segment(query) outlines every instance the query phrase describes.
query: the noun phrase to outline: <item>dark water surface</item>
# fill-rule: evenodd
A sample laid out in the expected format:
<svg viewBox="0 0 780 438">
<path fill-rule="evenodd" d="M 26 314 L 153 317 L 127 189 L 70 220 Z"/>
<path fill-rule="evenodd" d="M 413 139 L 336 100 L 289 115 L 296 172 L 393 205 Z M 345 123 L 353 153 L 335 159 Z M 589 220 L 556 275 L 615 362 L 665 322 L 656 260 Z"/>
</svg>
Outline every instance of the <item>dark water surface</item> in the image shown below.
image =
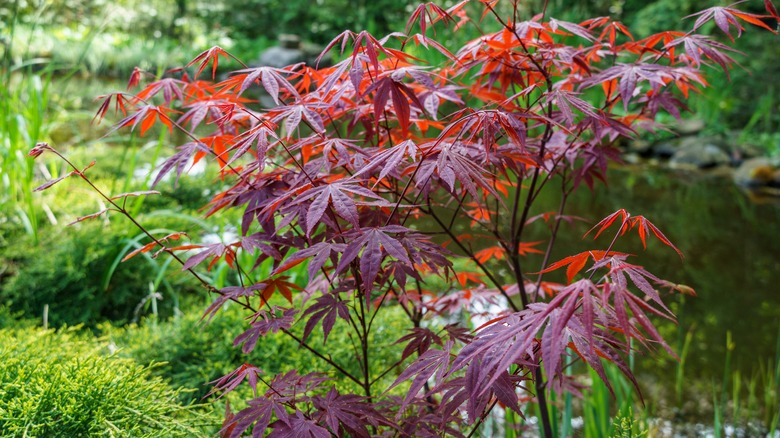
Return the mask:
<svg viewBox="0 0 780 438">
<path fill-rule="evenodd" d="M 569 200 L 567 214 L 582 217 L 587 221 L 562 226 L 551 262 L 587 250 L 605 250 L 618 228 L 616 224 L 596 240 L 582 237 L 587 230 L 603 218 L 621 208 L 635 215 L 643 215 L 658 227 L 685 255 L 682 261 L 674 250 L 650 236 L 645 251 L 635 230 L 618 240 L 615 250 L 637 255 L 629 260 L 663 279 L 694 287 L 697 297 L 677 295 L 665 296 L 664 300 L 679 317 L 679 326 L 664 320 L 657 320 L 658 328 L 675 351 L 680 353 L 687 334 L 692 332 L 692 339 L 686 359 L 685 376 L 709 382 L 722 378 L 725 366 L 727 331 L 732 335 L 731 369 L 750 374 L 775 357 L 780 325 L 780 202 L 754 202 L 735 185 L 727 171 L 695 172 L 644 167 L 610 169 L 607 187 L 597 187 L 595 193 L 584 187 Z M 677 363 L 663 351 L 646 357 L 637 357 L 636 364 L 640 373 L 658 377 L 671 376 L 667 386 L 673 388 Z M 557 210 L 561 195 L 552 189 L 539 197 L 534 214 Z M 540 221 L 528 228 L 527 242 L 549 238 L 545 226 Z M 528 272 L 536 271 L 542 258 L 530 256 L 525 267 Z M 473 233 L 467 224 L 455 224 L 457 233 Z M 564 281 L 563 270 L 549 280 Z"/>
<path fill-rule="evenodd" d="M 686 332 L 693 331 L 693 338 L 687 359 L 686 375 L 714 378 L 722 376 L 725 363 L 727 331 L 732 332 L 732 368 L 748 373 L 775 356 L 780 317 L 780 204 L 773 202 L 756 203 L 734 185 L 730 177 L 721 173 L 694 173 L 651 168 L 611 169 L 609 176 L 610 185 L 593 193 L 581 190 L 571 202 L 569 213 L 591 220 L 587 227 L 620 208 L 649 219 L 684 253 L 685 259 L 681 261 L 674 251 L 652 238 L 648 238 L 648 249 L 644 252 L 635 231 L 615 249 L 639 255 L 634 261 L 659 277 L 694 287 L 697 297 L 674 296 L 666 298 L 679 317 L 679 326 L 658 321 L 671 346 L 680 353 Z M 595 243 L 589 237 L 584 241 L 571 229 L 562 234 L 555 259 L 586 249 L 605 249 L 613 234 L 602 235 Z M 675 364 L 663 361 L 658 353 L 654 359 L 638 358 L 640 369 L 650 366 L 667 369 Z"/>
</svg>

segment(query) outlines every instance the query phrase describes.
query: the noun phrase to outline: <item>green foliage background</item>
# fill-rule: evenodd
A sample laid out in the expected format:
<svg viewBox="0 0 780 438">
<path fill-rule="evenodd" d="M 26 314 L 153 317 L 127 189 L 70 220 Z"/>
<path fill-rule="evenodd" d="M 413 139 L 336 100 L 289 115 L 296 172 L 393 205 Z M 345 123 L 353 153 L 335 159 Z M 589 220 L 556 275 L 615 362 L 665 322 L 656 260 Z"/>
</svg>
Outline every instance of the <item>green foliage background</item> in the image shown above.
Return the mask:
<svg viewBox="0 0 780 438">
<path fill-rule="evenodd" d="M 189 309 L 178 317 L 163 321 L 148 319 L 142 324 L 120 328 L 106 324 L 100 326 L 101 331 L 119 350 L 117 354 L 122 357 L 131 358 L 142 364 L 164 361 L 166 365 L 154 368 L 153 373 L 171 382 L 173 387 L 194 388 L 194 392 L 181 394 L 181 400 L 187 402 L 202 399 L 212 388 L 207 383 L 222 377 L 247 362 L 260 367 L 268 376 L 295 370 L 301 374 L 324 371 L 318 359 L 293 340 L 282 333 L 270 334 L 260 340 L 255 350 L 247 355 L 242 353 L 241 348 L 233 346 L 233 339 L 249 327 L 245 313 L 236 306 L 228 305 L 209 321 L 201 320 L 201 312 L 205 305 Z M 393 343 L 404 334 L 404 316 L 398 308 L 378 313 L 376 322 L 378 329 L 372 332 L 371 342 L 375 347 L 376 354 L 372 354 L 372 369 L 383 370 L 393 365 L 404 346 Z M 315 330 L 306 342 L 323 349 L 337 362 L 345 365 L 348 371 L 358 373 L 359 365 L 353 343 L 348 337 L 338 335 L 344 321 L 339 321 L 325 344 L 321 330 Z M 400 367 L 383 378 L 388 387 L 400 372 Z M 355 391 L 359 388 L 349 386 L 351 381 L 338 390 Z M 251 392 L 246 386 L 242 395 L 249 396 Z M 303 328 L 293 328 L 300 335 Z"/>
</svg>

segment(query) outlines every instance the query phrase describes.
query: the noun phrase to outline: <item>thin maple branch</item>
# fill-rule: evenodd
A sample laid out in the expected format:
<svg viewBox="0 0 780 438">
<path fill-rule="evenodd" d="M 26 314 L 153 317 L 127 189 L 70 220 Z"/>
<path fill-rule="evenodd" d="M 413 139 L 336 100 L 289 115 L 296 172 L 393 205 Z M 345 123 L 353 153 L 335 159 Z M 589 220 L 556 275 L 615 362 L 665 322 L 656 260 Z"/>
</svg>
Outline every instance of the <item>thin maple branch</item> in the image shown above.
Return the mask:
<svg viewBox="0 0 780 438">
<path fill-rule="evenodd" d="M 323 360 L 338 371 L 343 375 L 359 385 L 363 385 L 362 384 L 361 380 L 346 370 L 337 363 L 330 358 L 324 355 L 312 347 L 296 335 L 285 328 L 280 330 L 290 337 L 312 353 L 319 358 Z"/>
<path fill-rule="evenodd" d="M 431 216 L 450 238 L 469 258 L 473 260 L 478 267 L 506 299 L 509 306 L 516 312 L 520 310 L 505 290 L 503 286 L 488 268 L 475 257 L 473 252 L 463 244 L 453 232 L 452 230 L 447 228 L 445 223 L 438 216 L 429 204 L 428 206 Z"/>
<path fill-rule="evenodd" d="M 547 247 L 540 268 L 533 297 L 533 301 L 536 302 L 538 298 L 541 287 L 542 280 L 544 275 L 541 271 L 548 265 L 552 252 L 552 250 L 557 240 L 557 236 L 563 217 L 564 210 L 569 197 L 573 189 L 566 187 L 566 179 L 564 174 L 562 185 L 562 196 L 558 211 L 555 218 L 555 221 Z"/>
<path fill-rule="evenodd" d="M 56 155 L 77 172 L 75 173 L 84 180 L 91 188 L 113 206 L 122 214 L 133 223 L 133 225 L 158 245 L 166 252 L 172 256 L 180 265 L 184 266 L 185 262 L 168 248 L 161 241 L 155 237 L 128 212 L 119 207 L 114 201 L 101 190 L 71 162 L 54 148 L 48 146 L 48 149 Z M 288 330 L 283 328 L 282 331 L 316 356 L 329 364 L 343 375 L 356 383 L 361 384 L 361 381 L 354 376 L 333 360 L 325 356 Z M 209 283 L 191 268 L 185 269 L 210 292 L 223 296 L 225 294 L 217 289 Z M 242 302 L 233 297 L 229 299 L 253 313 L 258 311 L 248 303 Z"/>
<path fill-rule="evenodd" d="M 605 251 L 605 257 L 608 255 L 614 246 L 619 236 L 623 234 L 625 227 L 629 224 L 630 215 L 626 215 L 623 219 L 619 228 L 614 235 L 612 240 Z M 596 271 L 592 270 L 588 278 L 590 280 L 594 275 Z"/>
<path fill-rule="evenodd" d="M 494 408 L 498 402 L 498 399 L 496 399 L 491 402 L 490 406 L 486 408 L 480 416 L 480 417 L 475 423 L 468 435 L 466 435 L 466 438 L 471 438 L 474 434 L 482 425 Z"/>
<path fill-rule="evenodd" d="M 366 317 L 364 301 L 360 296 L 358 299 L 360 310 L 358 317 L 360 324 L 361 331 L 358 334 L 361 346 L 361 353 L 363 376 L 363 381 L 361 385 L 368 400 L 372 399 L 371 385 L 369 361 L 369 329 L 366 323 Z M 368 295 L 370 299 L 370 293 Z"/>
<path fill-rule="evenodd" d="M 100 196 L 115 208 L 119 212 L 133 223 L 132 224 L 158 245 L 166 252 L 170 254 L 175 260 L 183 266 L 185 262 L 174 253 L 162 242 L 154 236 L 133 217 L 130 213 L 120 206 L 100 189 L 81 171 L 70 161 L 58 151 L 49 145 L 48 150 L 55 154 L 74 170 L 79 177 L 83 180 Z M 186 270 L 192 275 L 205 287 L 210 291 L 215 291 L 217 290 L 198 274 L 190 268 Z"/>
<path fill-rule="evenodd" d="M 389 294 L 392 288 L 392 284 L 387 287 L 385 292 L 380 300 L 376 305 L 372 313 L 368 322 L 369 332 L 373 324 L 374 320 L 383 304 L 385 300 Z"/>
</svg>

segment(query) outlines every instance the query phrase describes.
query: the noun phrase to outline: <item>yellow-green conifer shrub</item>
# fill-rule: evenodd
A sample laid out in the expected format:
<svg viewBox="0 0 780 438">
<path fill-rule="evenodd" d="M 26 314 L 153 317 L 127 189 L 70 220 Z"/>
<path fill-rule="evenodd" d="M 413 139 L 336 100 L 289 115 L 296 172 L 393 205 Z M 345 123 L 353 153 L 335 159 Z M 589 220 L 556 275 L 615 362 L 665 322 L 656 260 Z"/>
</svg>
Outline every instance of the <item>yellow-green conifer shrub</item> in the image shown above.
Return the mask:
<svg viewBox="0 0 780 438">
<path fill-rule="evenodd" d="M 110 355 L 105 345 L 72 329 L 56 331 L 37 329 L 20 330 L 2 329 L 0 333 L 0 436 L 5 437 L 188 437 L 207 436 L 215 429 L 196 406 L 183 406 L 177 402 L 179 390 L 172 390 L 162 379 L 150 377 L 149 368 L 131 361 Z"/>
</svg>

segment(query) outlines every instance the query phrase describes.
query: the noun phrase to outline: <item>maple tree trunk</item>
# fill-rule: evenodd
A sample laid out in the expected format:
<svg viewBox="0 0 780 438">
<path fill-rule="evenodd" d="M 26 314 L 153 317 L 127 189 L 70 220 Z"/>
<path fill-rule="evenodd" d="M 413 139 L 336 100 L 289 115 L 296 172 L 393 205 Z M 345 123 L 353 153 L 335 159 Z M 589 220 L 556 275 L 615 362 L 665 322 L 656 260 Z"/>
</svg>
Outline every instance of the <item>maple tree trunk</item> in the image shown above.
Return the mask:
<svg viewBox="0 0 780 438">
<path fill-rule="evenodd" d="M 542 423 L 545 438 L 552 438 L 553 434 L 551 422 L 549 414 L 545 392 L 545 385 L 543 381 L 543 376 L 541 366 L 537 366 L 534 371 L 534 378 L 535 388 L 537 392 L 537 400 L 540 413 L 540 420 Z"/>
</svg>

